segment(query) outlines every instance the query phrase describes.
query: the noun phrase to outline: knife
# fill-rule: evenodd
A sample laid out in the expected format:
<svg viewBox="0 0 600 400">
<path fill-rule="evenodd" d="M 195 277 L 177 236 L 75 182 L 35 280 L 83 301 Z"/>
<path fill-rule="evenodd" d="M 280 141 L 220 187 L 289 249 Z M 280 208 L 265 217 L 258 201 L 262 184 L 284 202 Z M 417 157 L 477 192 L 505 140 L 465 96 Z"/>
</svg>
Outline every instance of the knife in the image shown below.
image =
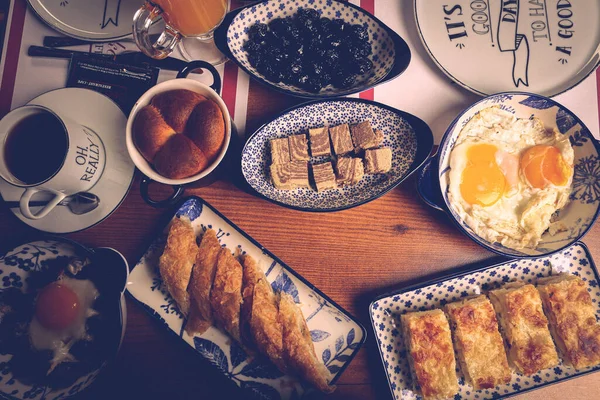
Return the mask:
<svg viewBox="0 0 600 400">
<path fill-rule="evenodd" d="M 179 71 L 189 64 L 185 61 L 170 57 L 161 60 L 157 60 L 147 56 L 140 52 L 132 51 L 127 51 L 116 55 L 92 53 L 45 47 L 32 45 L 28 49 L 28 55 L 35 57 L 45 57 L 70 59 L 75 54 L 84 54 L 96 58 L 114 61 L 125 64 L 134 65 L 138 65 L 144 63 L 161 69 Z"/>
</svg>

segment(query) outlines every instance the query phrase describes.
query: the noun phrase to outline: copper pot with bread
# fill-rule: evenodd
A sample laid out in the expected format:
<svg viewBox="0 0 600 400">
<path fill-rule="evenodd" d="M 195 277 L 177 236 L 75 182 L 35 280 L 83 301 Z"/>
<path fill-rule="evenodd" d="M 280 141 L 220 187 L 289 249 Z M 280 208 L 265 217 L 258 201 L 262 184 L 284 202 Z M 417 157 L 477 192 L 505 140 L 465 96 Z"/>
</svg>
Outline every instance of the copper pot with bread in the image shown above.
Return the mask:
<svg viewBox="0 0 600 400">
<path fill-rule="evenodd" d="M 225 104 L 220 96 L 221 80 L 219 74 L 212 65 L 203 61 L 193 61 L 179 72 L 176 79 L 163 82 L 148 90 L 135 104 L 128 119 L 126 131 L 126 141 L 129 154 L 137 168 L 145 175 L 140 188 L 142 196 L 147 203 L 156 207 L 166 207 L 176 202 L 184 193 L 184 185 L 196 182 L 207 177 L 217 167 L 224 157 L 231 139 L 231 119 Z M 173 186 L 173 194 L 166 199 L 158 201 L 149 198 L 148 186 L 153 181 Z M 206 69 L 213 75 L 213 84 L 209 86 L 186 77 L 190 72 L 200 68 Z"/>
</svg>

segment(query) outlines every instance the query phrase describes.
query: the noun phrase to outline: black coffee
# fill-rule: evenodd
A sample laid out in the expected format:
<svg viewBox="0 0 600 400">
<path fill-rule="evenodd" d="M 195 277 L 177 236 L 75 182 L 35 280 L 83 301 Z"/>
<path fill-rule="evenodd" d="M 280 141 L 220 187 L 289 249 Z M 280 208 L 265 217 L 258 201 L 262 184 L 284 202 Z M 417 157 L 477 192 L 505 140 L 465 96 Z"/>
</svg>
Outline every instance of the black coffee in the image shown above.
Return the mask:
<svg viewBox="0 0 600 400">
<path fill-rule="evenodd" d="M 33 184 L 42 182 L 52 176 L 61 166 L 66 155 L 68 145 L 66 132 L 61 122 L 53 114 L 42 112 L 26 117 L 14 126 L 7 136 L 4 154 L 7 166 L 12 175 L 25 184 Z"/>
</svg>

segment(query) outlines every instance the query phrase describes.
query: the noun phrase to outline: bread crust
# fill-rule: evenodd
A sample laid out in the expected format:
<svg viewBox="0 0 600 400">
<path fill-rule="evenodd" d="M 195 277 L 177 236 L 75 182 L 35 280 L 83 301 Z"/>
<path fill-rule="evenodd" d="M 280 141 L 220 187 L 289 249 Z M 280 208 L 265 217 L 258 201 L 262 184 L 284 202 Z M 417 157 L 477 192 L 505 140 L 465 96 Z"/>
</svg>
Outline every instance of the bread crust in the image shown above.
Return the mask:
<svg viewBox="0 0 600 400">
<path fill-rule="evenodd" d="M 210 303 L 210 294 L 214 280 L 216 271 L 218 254 L 221 250 L 221 246 L 214 230 L 208 228 L 203 235 L 197 253 L 195 265 L 193 269 L 191 279 L 188 288 L 191 300 L 190 317 L 186 326 L 186 331 L 190 334 L 203 334 L 213 323 L 212 309 Z"/>
<path fill-rule="evenodd" d="M 310 383 L 322 392 L 329 393 L 335 391 L 335 386 L 330 386 L 329 383 L 332 378 L 331 374 L 323 363 L 316 356 L 310 333 L 307 326 L 306 321 L 301 311 L 289 294 L 282 292 L 279 297 L 279 319 L 283 329 L 283 340 L 284 358 L 288 366 L 303 379 Z"/>
<path fill-rule="evenodd" d="M 157 108 L 151 105 L 147 105 L 140 109 L 135 118 L 132 127 L 133 138 L 136 146 L 142 155 L 148 162 L 152 163 L 157 153 L 172 136 L 176 134 L 174 130 L 166 123 Z"/>
<path fill-rule="evenodd" d="M 170 179 L 182 179 L 199 173 L 208 166 L 208 160 L 199 148 L 188 138 L 185 135 L 177 134 L 172 136 L 158 152 L 155 157 L 154 164 L 156 171 L 161 175 Z"/>
<path fill-rule="evenodd" d="M 511 372 L 509 368 L 502 337 L 501 337 L 495 311 L 491 303 L 486 296 L 482 295 L 477 297 L 453 303 L 447 304 L 445 308 L 453 328 L 453 338 L 459 357 L 464 375 L 476 390 L 485 389 L 491 389 L 500 384 L 507 384 L 511 379 Z"/>
<path fill-rule="evenodd" d="M 579 369 L 600 364 L 600 323 L 596 322 L 595 308 L 585 282 L 577 276 L 565 273 L 547 278 L 539 279 L 537 288 L 542 298 L 544 309 L 550 323 L 552 335 L 565 363 Z"/>
<path fill-rule="evenodd" d="M 166 245 L 162 255 L 159 259 L 159 270 L 164 284 L 171 295 L 176 302 L 180 310 L 186 317 L 189 313 L 190 301 L 187 288 L 195 261 L 198 248 L 196 242 L 196 237 L 190 222 L 188 218 L 183 217 L 173 219 L 170 226 Z"/>
<path fill-rule="evenodd" d="M 207 100 L 199 103 L 192 112 L 187 122 L 185 133 L 205 155 L 209 163 L 212 163 L 219 155 L 225 139 L 225 122 L 223 118 L 223 114 L 219 106 L 211 100 Z"/>
<path fill-rule="evenodd" d="M 190 115 L 196 106 L 201 102 L 208 100 L 203 96 L 188 89 L 178 89 L 160 93 L 152 97 L 151 104 L 158 109 L 166 122 L 170 126 L 178 133 L 183 133 Z"/>
<path fill-rule="evenodd" d="M 448 320 L 442 310 L 436 309 L 430 311 L 406 313 L 401 316 L 401 323 L 403 331 L 403 335 L 415 384 L 415 388 L 420 387 L 420 393 L 425 400 L 440 400 L 454 396 L 458 391 L 458 380 L 456 374 L 456 364 Z"/>
<path fill-rule="evenodd" d="M 218 253 L 216 271 L 212 289 L 210 293 L 210 303 L 212 308 L 214 321 L 239 343 L 242 345 L 240 329 L 240 316 L 242 300 L 242 294 L 243 270 L 240 264 L 227 248 L 222 248 Z"/>
</svg>

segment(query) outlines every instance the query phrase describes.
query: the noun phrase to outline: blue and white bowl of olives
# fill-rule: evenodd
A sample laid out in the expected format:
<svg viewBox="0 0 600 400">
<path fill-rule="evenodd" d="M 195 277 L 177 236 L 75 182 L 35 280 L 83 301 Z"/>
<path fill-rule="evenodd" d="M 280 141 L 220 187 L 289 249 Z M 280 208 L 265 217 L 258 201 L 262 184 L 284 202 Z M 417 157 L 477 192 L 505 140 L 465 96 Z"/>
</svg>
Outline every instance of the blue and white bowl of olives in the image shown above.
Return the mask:
<svg viewBox="0 0 600 400">
<path fill-rule="evenodd" d="M 403 39 L 375 17 L 355 5 L 335 0 L 268 0 L 238 9 L 228 14 L 223 22 L 215 32 L 215 43 L 220 50 L 254 78 L 276 90 L 295 96 L 311 98 L 331 98 L 360 92 L 397 77 L 408 67 L 411 57 L 410 49 Z"/>
</svg>

